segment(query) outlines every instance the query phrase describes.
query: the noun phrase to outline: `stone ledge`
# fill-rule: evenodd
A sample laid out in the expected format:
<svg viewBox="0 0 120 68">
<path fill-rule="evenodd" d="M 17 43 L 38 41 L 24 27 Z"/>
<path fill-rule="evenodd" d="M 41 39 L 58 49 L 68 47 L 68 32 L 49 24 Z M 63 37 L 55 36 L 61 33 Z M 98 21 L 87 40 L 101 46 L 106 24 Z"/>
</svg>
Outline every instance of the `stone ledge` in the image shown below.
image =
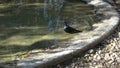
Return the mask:
<svg viewBox="0 0 120 68">
<path fill-rule="evenodd" d="M 83 53 L 84 51 L 93 47 L 102 41 L 113 32 L 113 31 L 119 23 L 118 24 L 119 19 L 119 15 L 110 4 L 107 3 L 102 1 L 103 0 L 85 0 L 88 1 L 88 4 L 94 5 L 96 8 L 98 15 L 99 13 L 103 15 L 103 20 L 102 20 L 98 23 L 93 25 L 93 27 L 97 27 L 92 31 L 86 32 L 81 33 L 77 36 L 72 39 L 69 47 L 65 48 L 58 48 L 54 50 L 58 50 L 61 51 L 50 55 L 49 56 L 48 58 L 44 59 L 42 61 L 37 57 L 39 56 L 32 56 L 37 59 L 30 59 L 28 58 L 24 60 L 18 61 L 18 65 L 17 63 L 18 68 L 41 68 L 51 65 L 59 63 L 64 61 L 73 57 L 79 53 Z"/>
</svg>

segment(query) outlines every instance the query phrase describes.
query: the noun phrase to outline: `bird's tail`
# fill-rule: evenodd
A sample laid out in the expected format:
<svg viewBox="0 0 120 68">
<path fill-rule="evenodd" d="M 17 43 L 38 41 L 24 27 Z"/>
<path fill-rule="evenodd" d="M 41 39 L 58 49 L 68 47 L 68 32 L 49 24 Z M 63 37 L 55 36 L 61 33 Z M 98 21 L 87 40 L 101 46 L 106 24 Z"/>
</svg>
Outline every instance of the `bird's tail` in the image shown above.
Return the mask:
<svg viewBox="0 0 120 68">
<path fill-rule="evenodd" d="M 74 34 L 75 33 L 83 32 L 81 30 L 74 30 Z"/>
</svg>

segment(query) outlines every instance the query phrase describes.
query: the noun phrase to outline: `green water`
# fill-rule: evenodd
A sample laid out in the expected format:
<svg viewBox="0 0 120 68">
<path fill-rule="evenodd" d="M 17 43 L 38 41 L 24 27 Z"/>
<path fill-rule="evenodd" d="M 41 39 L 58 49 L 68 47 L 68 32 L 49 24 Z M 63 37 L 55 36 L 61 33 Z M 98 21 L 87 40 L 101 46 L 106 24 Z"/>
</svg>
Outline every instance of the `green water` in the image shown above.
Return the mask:
<svg viewBox="0 0 120 68">
<path fill-rule="evenodd" d="M 54 45 L 58 46 L 62 46 L 66 45 L 71 38 L 78 34 L 69 34 L 64 32 L 63 27 L 63 23 L 64 21 L 68 22 L 69 25 L 79 30 L 83 30 L 82 31 L 86 30 L 90 30 L 92 26 L 92 24 L 96 23 L 95 16 L 93 10 L 93 8 L 89 5 L 83 3 L 79 1 L 72 1 L 72 2 L 68 0 L 67 1 L 59 0 L 13 0 L 6 2 L 2 2 L 0 5 L 0 62 L 14 60 L 15 56 L 25 51 L 31 51 L 29 50 L 39 49 L 44 50 L 50 48 Z"/>
</svg>

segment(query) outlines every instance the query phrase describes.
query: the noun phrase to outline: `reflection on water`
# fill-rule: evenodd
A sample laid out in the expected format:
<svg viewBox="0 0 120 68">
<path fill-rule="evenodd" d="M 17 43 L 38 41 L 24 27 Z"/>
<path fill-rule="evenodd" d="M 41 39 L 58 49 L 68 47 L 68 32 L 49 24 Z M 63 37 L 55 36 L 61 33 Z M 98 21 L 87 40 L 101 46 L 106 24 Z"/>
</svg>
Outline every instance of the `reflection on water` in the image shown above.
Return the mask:
<svg viewBox="0 0 120 68">
<path fill-rule="evenodd" d="M 44 49 L 49 48 L 53 45 L 62 46 L 60 45 L 65 45 L 69 42 L 66 41 L 68 40 L 77 34 L 68 34 L 63 31 L 63 23 L 64 21 L 68 22 L 69 25 L 77 29 L 82 30 L 86 30 L 91 28 L 92 24 L 94 24 L 95 23 L 94 18 L 93 10 L 91 6 L 84 4 L 79 1 L 72 1 L 72 2 L 68 0 L 64 1 L 65 0 L 11 0 L 10 2 L 6 3 L 1 3 L 0 6 L 0 60 L 5 60 L 6 57 L 1 57 L 4 56 L 12 56 L 13 59 L 16 54 L 16 53 L 26 51 L 37 49 Z M 9 60 L 7 59 L 6 59 L 7 61 Z M 10 61 L 10 58 L 9 59 Z"/>
</svg>

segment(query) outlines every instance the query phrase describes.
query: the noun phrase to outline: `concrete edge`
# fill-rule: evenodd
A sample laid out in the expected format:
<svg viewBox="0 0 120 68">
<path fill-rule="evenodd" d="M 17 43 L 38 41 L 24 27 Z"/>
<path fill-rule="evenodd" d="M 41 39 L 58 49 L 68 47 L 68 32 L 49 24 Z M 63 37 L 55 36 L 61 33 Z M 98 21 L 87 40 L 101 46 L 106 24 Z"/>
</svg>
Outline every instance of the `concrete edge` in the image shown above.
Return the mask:
<svg viewBox="0 0 120 68">
<path fill-rule="evenodd" d="M 72 58 L 79 53 L 82 53 L 87 50 L 95 46 L 102 41 L 112 33 L 119 23 L 119 15 L 111 5 L 107 3 L 102 1 L 103 0 L 89 0 L 88 3 L 89 4 L 93 5 L 99 9 L 96 10 L 101 11 L 102 14 L 106 15 L 105 17 L 107 18 L 101 21 L 101 22 L 109 24 L 109 25 L 106 26 L 110 28 L 106 29 L 105 29 L 103 33 L 98 36 L 96 36 L 91 39 L 88 39 L 84 42 L 87 43 L 82 45 L 84 46 L 80 46 L 81 44 L 80 42 L 76 43 L 70 43 L 74 46 L 71 46 L 67 48 L 65 48 L 67 49 L 61 52 L 57 53 L 56 53 L 47 59 L 44 59 L 43 62 L 39 62 L 39 60 L 33 61 L 35 62 L 28 63 L 28 61 L 24 61 L 20 62 L 19 61 L 18 68 L 40 68 L 47 67 L 47 66 L 56 64 L 62 62 L 71 58 Z M 106 8 L 108 8 L 112 9 L 111 11 L 115 13 L 111 14 L 110 10 L 108 9 L 107 11 Z M 105 8 L 105 13 L 102 12 L 102 10 L 104 10 Z M 101 5 L 105 5 L 103 6 L 101 8 Z M 96 29 L 96 31 L 98 30 L 100 29 Z M 99 27 L 102 28 L 102 26 Z M 108 23 L 109 22 L 111 23 Z"/>
</svg>

